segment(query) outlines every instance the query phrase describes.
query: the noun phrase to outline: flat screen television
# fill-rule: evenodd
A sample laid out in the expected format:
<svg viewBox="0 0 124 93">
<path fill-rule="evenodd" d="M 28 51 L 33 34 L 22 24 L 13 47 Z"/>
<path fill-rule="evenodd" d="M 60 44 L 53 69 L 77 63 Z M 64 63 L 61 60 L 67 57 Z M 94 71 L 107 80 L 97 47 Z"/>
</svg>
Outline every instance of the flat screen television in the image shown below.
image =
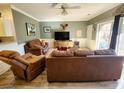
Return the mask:
<svg viewBox="0 0 124 93">
<path fill-rule="evenodd" d="M 69 40 L 70 38 L 69 32 L 55 32 L 55 40 Z"/>
</svg>

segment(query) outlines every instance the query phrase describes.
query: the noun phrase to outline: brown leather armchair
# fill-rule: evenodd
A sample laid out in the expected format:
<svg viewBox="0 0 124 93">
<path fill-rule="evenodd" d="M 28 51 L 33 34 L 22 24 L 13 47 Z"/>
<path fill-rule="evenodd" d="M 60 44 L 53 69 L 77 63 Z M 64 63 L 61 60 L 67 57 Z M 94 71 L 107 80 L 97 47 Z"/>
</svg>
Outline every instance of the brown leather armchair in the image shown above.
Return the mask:
<svg viewBox="0 0 124 93">
<path fill-rule="evenodd" d="M 35 40 L 28 41 L 24 46 L 25 53 L 31 53 L 35 55 L 37 55 L 46 54 L 49 48 L 48 47 L 48 42 L 44 41 L 45 40 L 40 41 L 39 39 L 33 39 Z"/>
<path fill-rule="evenodd" d="M 45 67 L 45 59 L 44 55 L 38 56 L 33 55 L 29 53 L 26 54 L 21 56 L 19 54 L 15 53 L 9 53 L 11 54 L 7 57 L 8 56 L 2 54 L 5 54 L 6 51 L 5 51 L 1 51 L 0 54 L 0 60 L 1 60 L 11 65 L 12 66 L 11 68 L 15 76 L 20 77 L 18 78 L 24 79 L 28 81 L 32 80 L 33 79 L 43 71 L 44 71 Z M 12 51 L 8 51 L 6 52 L 14 52 Z"/>
</svg>

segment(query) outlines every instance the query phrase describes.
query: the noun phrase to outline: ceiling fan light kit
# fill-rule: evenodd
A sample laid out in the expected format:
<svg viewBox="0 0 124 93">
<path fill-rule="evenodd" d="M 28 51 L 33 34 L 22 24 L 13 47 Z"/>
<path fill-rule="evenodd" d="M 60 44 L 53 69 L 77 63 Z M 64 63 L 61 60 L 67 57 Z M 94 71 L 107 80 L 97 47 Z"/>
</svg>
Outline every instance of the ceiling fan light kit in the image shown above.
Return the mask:
<svg viewBox="0 0 124 93">
<path fill-rule="evenodd" d="M 63 16 L 68 15 L 68 12 L 65 10 L 64 9 L 61 13 Z"/>
<path fill-rule="evenodd" d="M 59 9 L 63 10 L 62 11 L 61 13 L 63 16 L 68 15 L 67 9 L 80 9 L 82 7 L 78 6 L 71 6 L 71 7 L 66 3 L 61 3 L 63 4 L 59 3 L 54 3 L 50 6 L 54 8 L 55 7 L 59 4 L 61 5 L 60 8 L 56 8 Z"/>
</svg>

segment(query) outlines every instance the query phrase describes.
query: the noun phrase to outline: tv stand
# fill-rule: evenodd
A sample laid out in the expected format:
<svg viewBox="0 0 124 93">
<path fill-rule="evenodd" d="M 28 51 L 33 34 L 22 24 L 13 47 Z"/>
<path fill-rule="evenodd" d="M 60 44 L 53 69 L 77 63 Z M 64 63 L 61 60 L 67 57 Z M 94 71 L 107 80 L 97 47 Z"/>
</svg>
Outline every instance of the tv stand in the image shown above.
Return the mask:
<svg viewBox="0 0 124 93">
<path fill-rule="evenodd" d="M 72 40 L 55 40 L 54 42 L 54 46 L 55 48 L 62 47 L 73 47 L 74 44 Z"/>
</svg>

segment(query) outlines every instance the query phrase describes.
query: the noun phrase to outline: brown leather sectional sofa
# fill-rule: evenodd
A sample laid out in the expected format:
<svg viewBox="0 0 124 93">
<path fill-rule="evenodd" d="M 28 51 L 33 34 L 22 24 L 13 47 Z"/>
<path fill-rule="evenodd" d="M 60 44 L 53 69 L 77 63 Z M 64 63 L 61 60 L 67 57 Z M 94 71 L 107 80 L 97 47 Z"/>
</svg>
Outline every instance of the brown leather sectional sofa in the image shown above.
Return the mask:
<svg viewBox="0 0 124 93">
<path fill-rule="evenodd" d="M 70 57 L 53 57 L 51 53 L 46 57 L 47 77 L 47 78 L 49 82 L 56 81 L 101 81 L 112 80 L 116 80 L 120 79 L 121 74 L 124 60 L 124 56 L 108 55 L 95 55 L 83 57 L 76 56 Z"/>
</svg>

